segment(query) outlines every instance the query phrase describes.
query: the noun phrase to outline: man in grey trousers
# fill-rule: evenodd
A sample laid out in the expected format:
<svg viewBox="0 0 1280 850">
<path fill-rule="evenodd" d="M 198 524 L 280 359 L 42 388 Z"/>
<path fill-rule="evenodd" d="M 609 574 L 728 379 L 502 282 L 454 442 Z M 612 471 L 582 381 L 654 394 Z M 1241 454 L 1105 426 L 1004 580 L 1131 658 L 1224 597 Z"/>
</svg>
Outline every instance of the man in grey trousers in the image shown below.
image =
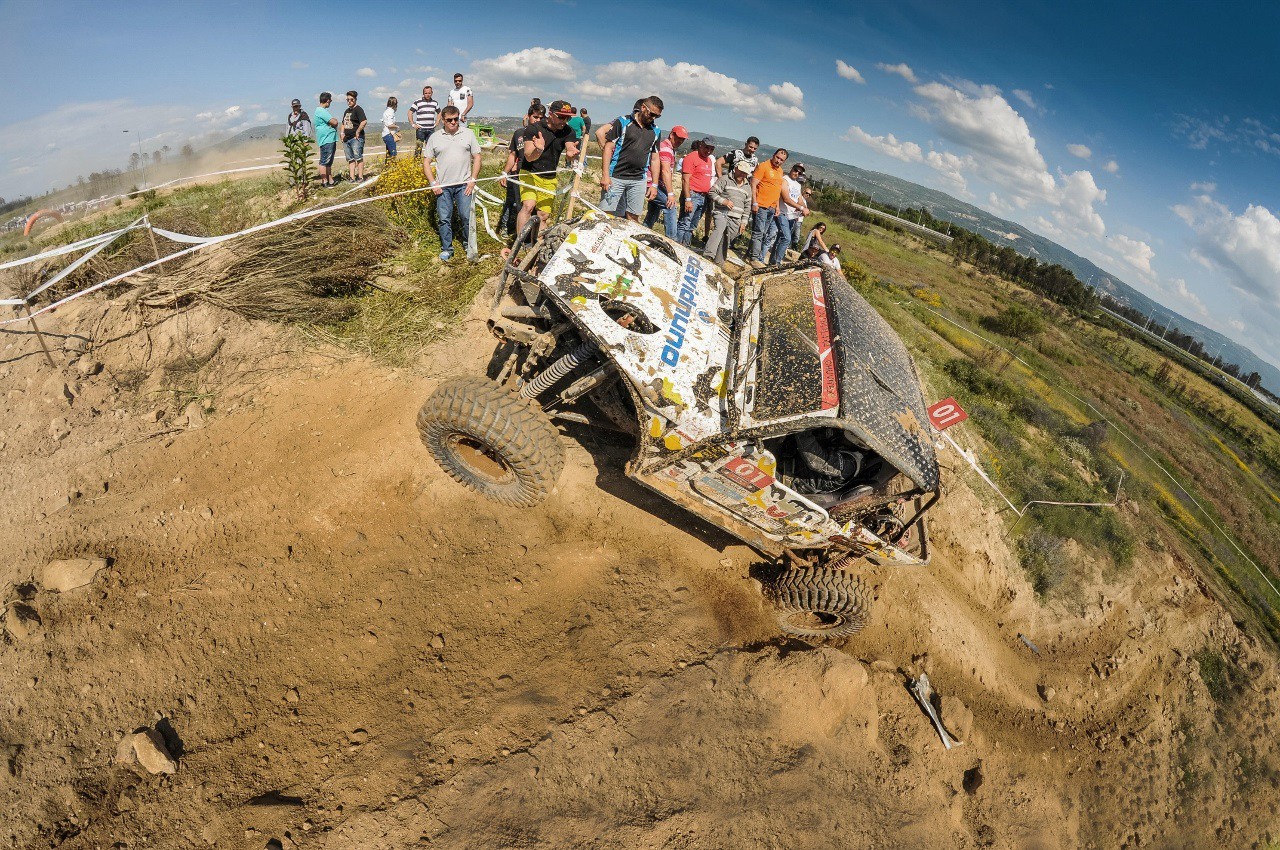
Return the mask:
<svg viewBox="0 0 1280 850">
<path fill-rule="evenodd" d="M 752 166 L 745 160 L 741 160 L 726 174 L 721 175 L 711 189 L 711 200 L 714 210 L 712 229 L 704 248 L 704 256 L 720 265 L 726 262 L 728 246 L 738 234 L 751 212 L 752 190 L 749 180 Z"/>
</svg>

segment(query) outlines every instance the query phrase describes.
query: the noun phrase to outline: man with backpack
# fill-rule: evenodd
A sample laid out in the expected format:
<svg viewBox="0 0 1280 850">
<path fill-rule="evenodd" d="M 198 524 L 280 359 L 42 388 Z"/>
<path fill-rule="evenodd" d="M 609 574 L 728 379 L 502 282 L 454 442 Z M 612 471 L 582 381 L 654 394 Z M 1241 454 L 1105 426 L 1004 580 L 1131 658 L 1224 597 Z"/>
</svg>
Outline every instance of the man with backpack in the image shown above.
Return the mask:
<svg viewBox="0 0 1280 850">
<path fill-rule="evenodd" d="M 656 186 L 646 186 L 648 175 L 660 175 L 659 147 L 660 131 L 656 123 L 663 110 L 663 101 L 656 95 L 640 100 L 632 115 L 622 116 L 597 130 L 597 139 L 602 149 L 602 175 L 600 183 L 603 193 L 601 206 L 616 216 L 638 221 L 646 200 L 652 200 L 656 194 Z"/>
</svg>

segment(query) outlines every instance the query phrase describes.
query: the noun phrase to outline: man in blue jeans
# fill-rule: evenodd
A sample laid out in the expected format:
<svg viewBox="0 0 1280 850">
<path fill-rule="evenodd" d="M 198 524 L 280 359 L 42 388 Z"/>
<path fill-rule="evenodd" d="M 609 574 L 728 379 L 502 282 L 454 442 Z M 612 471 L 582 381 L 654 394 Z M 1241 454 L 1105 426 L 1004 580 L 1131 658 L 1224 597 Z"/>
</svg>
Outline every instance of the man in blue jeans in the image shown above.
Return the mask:
<svg viewBox="0 0 1280 850">
<path fill-rule="evenodd" d="M 803 184 L 805 180 L 805 168 L 803 164 L 797 163 L 790 168 L 787 174 L 783 176 L 775 222 L 777 234 L 772 253 L 772 264 L 776 265 L 782 263 L 793 241 L 793 230 L 798 228 L 800 219 L 809 212 L 802 195 Z"/>
<path fill-rule="evenodd" d="M 688 132 L 682 125 L 676 125 L 670 132 L 667 138 L 659 144 L 660 174 L 649 176 L 656 189 L 656 196 L 649 201 L 644 224 L 645 228 L 652 228 L 659 216 L 663 216 L 666 235 L 673 240 L 677 238 L 679 218 L 679 198 L 674 186 L 674 176 L 676 157 L 681 147 L 688 136 Z"/>
<path fill-rule="evenodd" d="M 453 235 L 452 218 L 456 211 L 462 227 L 461 241 L 467 245 L 476 181 L 480 170 L 482 150 L 472 130 L 460 126 L 460 109 L 450 104 L 440 111 L 440 129 L 432 133 L 424 148 L 424 172 L 437 198 L 437 212 L 442 250 L 439 256 L 446 263 L 453 257 Z M 475 254 L 468 250 L 467 259 L 474 260 Z"/>
</svg>

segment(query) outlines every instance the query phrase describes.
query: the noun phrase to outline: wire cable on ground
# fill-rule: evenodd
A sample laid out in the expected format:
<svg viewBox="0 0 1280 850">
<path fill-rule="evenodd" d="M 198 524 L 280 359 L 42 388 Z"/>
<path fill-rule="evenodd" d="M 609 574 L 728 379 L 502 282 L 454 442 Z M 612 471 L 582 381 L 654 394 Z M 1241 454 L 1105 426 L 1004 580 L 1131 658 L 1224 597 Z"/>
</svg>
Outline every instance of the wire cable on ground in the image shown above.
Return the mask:
<svg viewBox="0 0 1280 850">
<path fill-rule="evenodd" d="M 1097 407 L 1064 387 L 1056 386 L 1061 392 L 1089 408 L 1100 420 L 1105 422 L 1153 464 L 1197 509 L 1205 520 L 1257 573 L 1280 599 L 1280 591 L 1263 570 L 1214 519 L 1193 494 L 1141 445 L 1101 412 Z M 916 305 L 963 331 L 1008 354 L 1043 380 L 1044 375 L 1032 365 L 1006 348 L 926 305 Z M 985 474 L 980 472 L 983 478 L 991 483 Z"/>
</svg>

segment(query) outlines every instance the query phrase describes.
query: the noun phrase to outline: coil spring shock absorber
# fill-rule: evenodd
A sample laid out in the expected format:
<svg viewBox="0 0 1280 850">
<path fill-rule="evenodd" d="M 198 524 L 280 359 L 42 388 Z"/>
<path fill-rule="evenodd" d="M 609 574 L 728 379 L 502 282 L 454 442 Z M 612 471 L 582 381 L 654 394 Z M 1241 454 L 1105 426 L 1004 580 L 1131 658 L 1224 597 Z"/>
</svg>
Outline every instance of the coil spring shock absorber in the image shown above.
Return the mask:
<svg viewBox="0 0 1280 850">
<path fill-rule="evenodd" d="M 584 341 L 570 352 L 560 358 L 521 388 L 520 395 L 525 398 L 533 399 L 550 388 L 554 384 L 590 358 L 596 353 L 596 347 L 593 343 Z"/>
</svg>

